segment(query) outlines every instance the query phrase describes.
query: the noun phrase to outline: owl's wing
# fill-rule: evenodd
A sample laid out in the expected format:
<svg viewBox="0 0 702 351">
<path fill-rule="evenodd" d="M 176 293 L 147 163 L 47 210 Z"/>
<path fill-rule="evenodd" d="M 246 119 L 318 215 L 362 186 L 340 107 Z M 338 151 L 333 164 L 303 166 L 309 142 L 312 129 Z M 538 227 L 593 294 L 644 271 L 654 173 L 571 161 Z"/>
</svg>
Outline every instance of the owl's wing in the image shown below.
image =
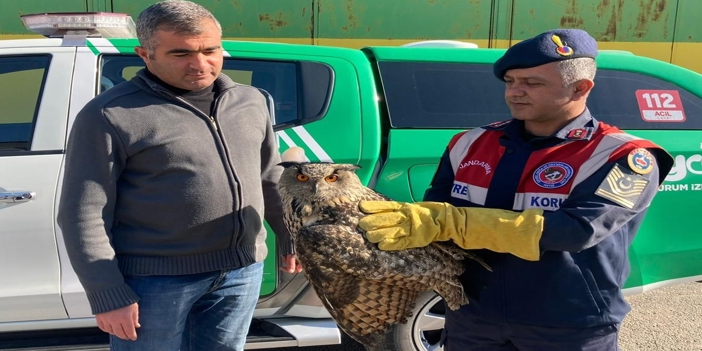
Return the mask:
<svg viewBox="0 0 702 351">
<path fill-rule="evenodd" d="M 391 279 L 426 282 L 430 279 L 439 279 L 447 281 L 452 281 L 464 271 L 462 263 L 442 250 L 432 246 L 423 248 L 395 251 L 383 251 L 365 241 L 362 234 L 355 232 L 351 227 L 340 225 L 315 225 L 301 228 L 296 240 L 296 250 L 305 270 L 305 261 L 314 266 L 341 272 L 346 275 L 366 279 L 380 280 Z"/>
<path fill-rule="evenodd" d="M 326 280 L 330 269 L 350 275 L 366 277 L 366 271 L 372 257 L 372 252 L 367 248 L 363 239 L 359 234 L 352 231 L 348 226 L 336 225 L 315 225 L 300 228 L 295 244 L 297 255 L 301 261 L 308 261 L 312 266 L 320 267 L 319 275 Z M 303 262 L 303 269 L 305 269 L 305 262 Z"/>
<path fill-rule="evenodd" d="M 427 250 L 434 251 L 433 248 L 437 249 L 447 256 L 454 260 L 461 260 L 468 258 L 476 261 L 486 269 L 492 272 L 492 268 L 483 261 L 481 257 L 467 250 L 461 248 L 452 242 L 434 242 L 427 248 L 414 249 L 407 251 L 412 257 L 417 255 L 421 256 L 425 255 Z M 370 188 L 366 188 L 367 190 L 361 198 L 361 200 L 382 201 L 395 201 L 387 196 Z M 435 259 L 444 255 L 435 252 L 430 254 Z M 361 216 L 366 215 L 360 212 L 356 213 Z M 402 253 L 395 256 L 404 256 Z M 446 256 L 444 259 L 448 259 Z"/>
<path fill-rule="evenodd" d="M 369 249 L 359 233 L 354 232 L 348 226 L 334 225 L 315 225 L 301 228 L 296 245 L 298 258 L 302 264 L 304 273 L 327 309 L 340 327 L 350 336 L 367 346 L 376 345 L 384 340 L 383 335 L 392 324 L 405 322 L 410 314 L 419 293 L 427 289 L 425 285 L 417 282 L 413 283 L 403 273 L 393 272 L 391 261 L 383 262 L 378 261 L 374 254 L 374 250 Z"/>
<path fill-rule="evenodd" d="M 310 282 L 315 288 L 325 304 L 331 304 L 326 308 L 333 309 L 331 306 L 342 306 L 347 304 L 354 300 L 359 293 L 359 285 L 361 278 L 346 274 L 333 267 L 328 266 L 321 262 L 310 262 L 307 252 L 299 253 L 304 273 Z"/>
</svg>

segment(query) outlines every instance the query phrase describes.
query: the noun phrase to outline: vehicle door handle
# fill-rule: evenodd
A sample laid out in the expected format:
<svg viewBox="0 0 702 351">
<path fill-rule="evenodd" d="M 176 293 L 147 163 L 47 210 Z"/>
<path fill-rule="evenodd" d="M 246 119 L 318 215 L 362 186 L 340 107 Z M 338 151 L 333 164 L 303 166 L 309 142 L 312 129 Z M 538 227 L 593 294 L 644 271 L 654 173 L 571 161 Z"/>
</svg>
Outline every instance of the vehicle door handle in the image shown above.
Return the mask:
<svg viewBox="0 0 702 351">
<path fill-rule="evenodd" d="M 32 200 L 36 197 L 36 193 L 31 191 L 10 191 L 8 192 L 0 192 L 0 203 L 16 203 L 27 202 Z"/>
</svg>

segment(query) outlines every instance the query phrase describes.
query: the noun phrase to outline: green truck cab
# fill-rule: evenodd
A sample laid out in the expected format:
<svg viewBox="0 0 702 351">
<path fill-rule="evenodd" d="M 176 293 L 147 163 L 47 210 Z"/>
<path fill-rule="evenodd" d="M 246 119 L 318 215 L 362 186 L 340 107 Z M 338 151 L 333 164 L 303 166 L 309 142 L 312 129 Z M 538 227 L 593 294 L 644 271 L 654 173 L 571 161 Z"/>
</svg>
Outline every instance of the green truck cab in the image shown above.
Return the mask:
<svg viewBox="0 0 702 351">
<path fill-rule="evenodd" d="M 492 63 L 503 54 L 504 49 L 418 46 L 410 47 L 374 46 L 357 49 L 334 47 L 224 40 L 224 73 L 241 83 L 259 87 L 267 97 L 281 152 L 292 146 L 303 147 L 309 160 L 359 164 L 358 175 L 365 184 L 398 201 L 421 201 L 449 139 L 458 132 L 511 118 L 503 99 L 504 84 L 492 75 Z M 63 38 L 0 41 L 0 106 L 10 113 L 0 114 L 0 263 L 0 306 L 0 343 L 3 333 L 94 327 L 84 295 L 68 262 L 54 214 L 59 196 L 66 139 L 75 115 L 90 98 L 132 77 L 144 64 L 133 52 L 137 39 Z M 696 217 L 702 193 L 702 75 L 681 67 L 621 51 L 603 51 L 597 59 L 599 69 L 588 105 L 595 118 L 662 145 L 676 158 L 674 167 L 660 189 L 630 251 L 631 273 L 624 293 L 634 294 L 657 288 L 702 279 L 702 237 L 698 233 Z M 341 342 L 340 334 L 301 274 L 291 275 L 277 270 L 276 236 L 268 235 L 269 251 L 260 299 L 247 348 L 335 344 Z M 440 298 L 430 292 L 419 298 L 413 319 L 394 329 L 398 351 L 436 350 L 442 326 Z M 302 331 L 294 329 L 300 326 L 310 327 Z"/>
</svg>

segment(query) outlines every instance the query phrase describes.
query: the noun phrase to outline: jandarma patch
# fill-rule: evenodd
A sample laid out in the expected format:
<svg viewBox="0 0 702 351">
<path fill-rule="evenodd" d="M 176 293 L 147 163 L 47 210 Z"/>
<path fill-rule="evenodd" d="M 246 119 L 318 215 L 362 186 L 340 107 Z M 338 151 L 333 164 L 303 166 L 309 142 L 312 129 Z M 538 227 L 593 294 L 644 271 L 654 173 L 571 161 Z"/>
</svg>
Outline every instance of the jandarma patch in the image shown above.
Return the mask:
<svg viewBox="0 0 702 351">
<path fill-rule="evenodd" d="M 630 152 L 627 158 L 627 162 L 630 168 L 635 172 L 641 174 L 647 174 L 651 172 L 655 165 L 653 155 L 647 150 L 643 148 L 637 148 Z"/>
<path fill-rule="evenodd" d="M 642 193 L 648 184 L 649 180 L 627 169 L 620 167 L 619 163 L 614 166 L 597 189 L 595 193 L 597 195 L 629 209 L 633 209 L 634 206 L 638 201 Z"/>
<path fill-rule="evenodd" d="M 569 56 L 573 54 L 573 49 L 560 39 L 560 37 L 554 34 L 551 38 L 553 42 L 557 45 L 556 51 L 559 55 L 564 56 Z"/>
<path fill-rule="evenodd" d="M 561 187 L 568 183 L 573 174 L 573 168 L 568 164 L 561 162 L 550 162 L 541 166 L 534 172 L 533 177 L 534 182 L 541 187 L 549 189 L 552 189 Z"/>
</svg>

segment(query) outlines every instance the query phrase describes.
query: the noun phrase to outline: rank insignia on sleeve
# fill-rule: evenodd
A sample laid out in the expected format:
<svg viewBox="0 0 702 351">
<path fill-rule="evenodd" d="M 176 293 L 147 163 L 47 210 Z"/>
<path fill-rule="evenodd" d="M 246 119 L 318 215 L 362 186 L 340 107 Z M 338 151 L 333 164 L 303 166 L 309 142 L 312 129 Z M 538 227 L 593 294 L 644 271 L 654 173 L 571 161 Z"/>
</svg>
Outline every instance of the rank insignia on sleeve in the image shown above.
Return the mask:
<svg viewBox="0 0 702 351">
<path fill-rule="evenodd" d="M 628 209 L 633 209 L 643 191 L 649 182 L 649 180 L 627 169 L 620 167 L 618 163 L 614 166 L 597 189 L 595 193 L 599 196 L 612 201 Z"/>
<path fill-rule="evenodd" d="M 647 174 L 651 172 L 654 167 L 654 158 L 652 154 L 647 150 L 643 148 L 638 148 L 633 150 L 628 154 L 627 161 L 630 168 L 635 172 L 641 174 Z"/>
</svg>

